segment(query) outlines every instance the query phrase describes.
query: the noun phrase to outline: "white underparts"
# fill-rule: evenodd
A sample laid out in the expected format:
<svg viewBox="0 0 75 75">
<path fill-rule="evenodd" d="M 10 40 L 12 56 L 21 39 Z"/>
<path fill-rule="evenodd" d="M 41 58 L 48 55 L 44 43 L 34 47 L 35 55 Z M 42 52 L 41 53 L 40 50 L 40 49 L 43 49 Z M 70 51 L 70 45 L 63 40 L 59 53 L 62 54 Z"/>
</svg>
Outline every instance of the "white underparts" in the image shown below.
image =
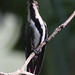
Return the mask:
<svg viewBox="0 0 75 75">
<path fill-rule="evenodd" d="M 35 49 L 38 45 L 40 40 L 41 35 L 39 31 L 35 25 L 35 24 L 31 19 L 30 21 L 30 25 L 34 32 L 34 47 Z M 43 32 L 42 35 L 43 33 L 42 37 L 40 44 L 41 43 L 44 41 L 45 37 L 45 26 L 43 25 L 41 25 L 42 31 Z"/>
<path fill-rule="evenodd" d="M 35 15 L 37 19 L 38 19 L 40 24 L 43 31 L 42 40 L 41 38 L 41 43 L 44 41 L 45 37 L 45 31 L 46 33 L 45 28 L 44 22 L 40 15 L 38 10 L 34 4 L 33 7 L 35 11 Z"/>
<path fill-rule="evenodd" d="M 34 32 L 34 47 L 36 48 L 38 46 L 40 39 L 41 35 L 39 31 L 35 25 L 35 22 L 31 19 L 30 14 L 28 16 L 28 20 L 30 24 L 30 25 L 32 28 Z M 39 12 L 36 6 L 34 5 L 33 4 L 33 8 L 35 11 L 35 18 L 38 19 L 41 26 L 42 32 L 42 36 L 40 44 L 41 43 L 43 42 L 45 38 L 45 33 L 46 35 L 45 31 L 46 33 L 45 28 L 45 24 L 39 13 Z"/>
</svg>

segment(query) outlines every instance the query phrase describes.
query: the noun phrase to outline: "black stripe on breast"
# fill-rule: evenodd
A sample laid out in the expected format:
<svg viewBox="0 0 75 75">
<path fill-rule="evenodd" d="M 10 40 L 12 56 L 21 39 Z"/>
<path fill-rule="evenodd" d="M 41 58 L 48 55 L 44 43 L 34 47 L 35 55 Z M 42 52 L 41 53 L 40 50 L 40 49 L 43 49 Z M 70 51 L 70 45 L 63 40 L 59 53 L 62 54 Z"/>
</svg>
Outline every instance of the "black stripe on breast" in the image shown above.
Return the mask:
<svg viewBox="0 0 75 75">
<path fill-rule="evenodd" d="M 35 12 L 33 8 L 33 5 L 31 3 L 30 8 L 30 15 L 31 19 L 35 22 L 35 25 L 38 30 L 41 36 L 40 39 L 38 46 L 40 43 L 42 38 L 43 32 L 43 31 L 40 24 L 39 20 L 36 18 L 34 17 L 36 16 Z"/>
</svg>

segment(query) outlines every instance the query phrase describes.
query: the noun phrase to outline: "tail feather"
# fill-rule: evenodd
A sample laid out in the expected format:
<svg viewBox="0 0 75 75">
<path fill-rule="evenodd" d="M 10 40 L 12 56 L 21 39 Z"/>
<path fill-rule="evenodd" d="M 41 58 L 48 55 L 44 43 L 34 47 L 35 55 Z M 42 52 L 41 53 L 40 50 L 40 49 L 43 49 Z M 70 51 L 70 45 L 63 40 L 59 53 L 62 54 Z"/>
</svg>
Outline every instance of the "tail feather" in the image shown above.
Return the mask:
<svg viewBox="0 0 75 75">
<path fill-rule="evenodd" d="M 34 75 L 36 72 L 37 67 L 36 65 L 33 73 Z"/>
<path fill-rule="evenodd" d="M 35 57 L 31 60 L 27 67 L 27 71 L 32 73 L 36 75 L 40 75 L 39 74 L 42 64 L 44 56 L 45 46 L 44 48 L 43 46 L 42 51 L 38 56 L 39 57 L 35 59 Z"/>
</svg>

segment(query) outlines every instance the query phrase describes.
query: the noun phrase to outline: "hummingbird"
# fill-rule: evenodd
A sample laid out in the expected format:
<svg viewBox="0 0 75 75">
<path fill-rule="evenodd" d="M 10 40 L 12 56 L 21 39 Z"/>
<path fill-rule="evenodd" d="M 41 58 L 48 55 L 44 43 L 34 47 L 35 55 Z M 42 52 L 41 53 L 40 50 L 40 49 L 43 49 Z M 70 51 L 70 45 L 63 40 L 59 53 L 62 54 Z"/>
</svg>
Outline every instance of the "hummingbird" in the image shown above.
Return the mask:
<svg viewBox="0 0 75 75">
<path fill-rule="evenodd" d="M 27 71 L 33 73 L 35 75 L 39 75 L 41 67 L 42 67 L 43 60 L 45 52 L 45 47 L 47 46 L 43 46 L 39 51 L 40 52 L 35 51 L 35 50 L 41 43 L 45 41 L 46 43 L 47 41 L 48 35 L 47 31 L 47 27 L 46 23 L 45 23 L 40 15 L 39 11 L 38 2 L 34 0 L 29 0 L 27 3 L 27 8 L 28 12 L 27 21 L 28 21 L 26 26 L 25 33 L 25 47 L 26 53 L 26 57 L 27 59 L 29 55 L 33 52 L 37 53 L 36 54 L 32 59 L 27 66 Z"/>
</svg>

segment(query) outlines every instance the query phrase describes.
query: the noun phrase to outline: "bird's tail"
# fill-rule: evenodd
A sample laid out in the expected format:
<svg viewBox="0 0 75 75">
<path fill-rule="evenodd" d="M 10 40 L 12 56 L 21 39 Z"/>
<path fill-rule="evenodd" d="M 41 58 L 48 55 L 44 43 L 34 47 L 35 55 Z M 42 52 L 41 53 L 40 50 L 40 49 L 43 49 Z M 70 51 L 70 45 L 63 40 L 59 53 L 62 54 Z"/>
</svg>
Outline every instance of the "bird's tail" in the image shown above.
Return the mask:
<svg viewBox="0 0 75 75">
<path fill-rule="evenodd" d="M 38 75 L 40 72 L 43 60 L 44 56 L 44 50 L 45 52 L 44 48 L 45 49 L 43 46 L 42 51 L 39 55 L 34 57 L 30 62 L 27 67 L 27 71 L 32 73 L 36 75 Z"/>
</svg>

